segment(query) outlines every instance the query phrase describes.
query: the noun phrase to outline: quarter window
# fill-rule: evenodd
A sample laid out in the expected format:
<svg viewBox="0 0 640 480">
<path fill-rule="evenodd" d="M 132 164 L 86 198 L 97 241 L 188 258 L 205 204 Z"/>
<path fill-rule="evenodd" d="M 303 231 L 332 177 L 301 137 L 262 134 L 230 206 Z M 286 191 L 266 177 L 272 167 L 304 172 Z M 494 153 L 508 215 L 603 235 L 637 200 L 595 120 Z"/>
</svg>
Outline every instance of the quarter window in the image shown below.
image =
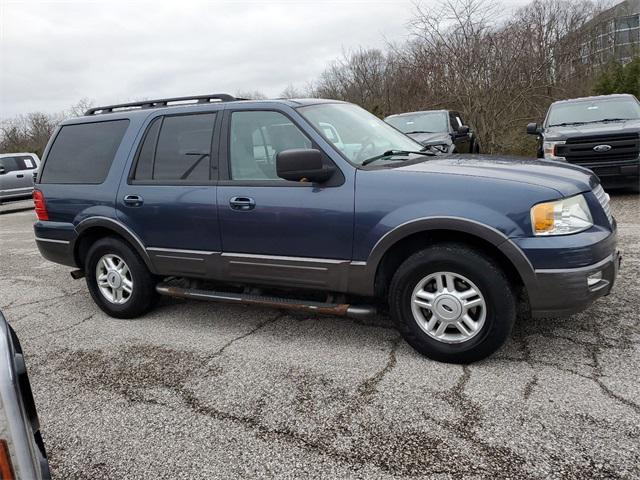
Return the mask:
<svg viewBox="0 0 640 480">
<path fill-rule="evenodd" d="M 286 116 L 278 112 L 266 111 L 248 111 L 244 112 L 234 112 L 231 118 L 230 141 L 230 160 L 231 178 L 237 180 L 279 180 L 276 171 L 276 156 L 279 152 L 290 149 L 304 149 L 311 148 L 312 142 Z"/>
<path fill-rule="evenodd" d="M 100 184 L 105 180 L 128 125 L 129 120 L 114 120 L 101 122 L 67 125 L 61 128 L 47 156 L 42 174 L 41 183 L 77 184 Z"/>
<path fill-rule="evenodd" d="M 155 119 L 148 128 L 138 154 L 138 159 L 134 176 L 134 180 L 153 180 L 161 182 L 189 181 L 202 182 L 210 180 L 211 150 L 213 133 L 216 113 L 199 114 L 170 116 Z"/>
</svg>

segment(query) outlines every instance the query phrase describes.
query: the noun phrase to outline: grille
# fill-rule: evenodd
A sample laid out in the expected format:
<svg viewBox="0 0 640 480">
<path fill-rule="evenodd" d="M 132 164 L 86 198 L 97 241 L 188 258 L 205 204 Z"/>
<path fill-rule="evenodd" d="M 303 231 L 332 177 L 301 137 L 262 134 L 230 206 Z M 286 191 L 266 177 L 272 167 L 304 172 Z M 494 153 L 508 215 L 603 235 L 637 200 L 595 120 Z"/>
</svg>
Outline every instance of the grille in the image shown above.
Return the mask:
<svg viewBox="0 0 640 480">
<path fill-rule="evenodd" d="M 610 223 L 613 224 L 613 219 L 611 211 L 609 202 L 610 198 L 608 194 L 604 191 L 603 187 L 599 183 L 593 190 L 594 194 L 603 208 Z"/>
<path fill-rule="evenodd" d="M 603 162 L 633 160 L 638 158 L 640 154 L 640 135 L 635 133 L 631 134 L 623 134 L 591 136 L 568 139 L 564 145 L 558 145 L 556 155 L 565 157 L 568 162 L 579 164 L 591 164 Z M 597 152 L 592 149 L 599 145 L 608 145 L 612 148 L 606 152 Z"/>
</svg>

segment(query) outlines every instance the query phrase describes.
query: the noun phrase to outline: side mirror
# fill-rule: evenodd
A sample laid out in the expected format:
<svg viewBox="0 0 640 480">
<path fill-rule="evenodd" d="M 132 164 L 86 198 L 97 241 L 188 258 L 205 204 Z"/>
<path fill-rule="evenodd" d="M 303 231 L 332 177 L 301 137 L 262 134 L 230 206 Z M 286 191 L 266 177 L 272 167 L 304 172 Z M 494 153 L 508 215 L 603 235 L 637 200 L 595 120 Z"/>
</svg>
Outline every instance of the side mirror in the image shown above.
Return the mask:
<svg viewBox="0 0 640 480">
<path fill-rule="evenodd" d="M 334 169 L 324 164 L 321 152 L 315 149 L 291 149 L 279 152 L 276 156 L 276 169 L 278 177 L 286 180 L 299 182 L 304 181 L 316 183 L 321 183 L 329 179 Z"/>
<path fill-rule="evenodd" d="M 2 175 L 6 174 L 6 170 L 4 166 L 0 166 L 0 175 Z"/>
<path fill-rule="evenodd" d="M 470 130 L 469 126 L 463 125 L 459 127 L 458 128 L 456 132 L 458 136 L 459 135 L 460 136 L 469 134 Z"/>
<path fill-rule="evenodd" d="M 542 129 L 540 125 L 536 123 L 529 123 L 526 128 L 527 135 L 528 134 L 533 135 L 537 135 L 541 133 Z"/>
</svg>

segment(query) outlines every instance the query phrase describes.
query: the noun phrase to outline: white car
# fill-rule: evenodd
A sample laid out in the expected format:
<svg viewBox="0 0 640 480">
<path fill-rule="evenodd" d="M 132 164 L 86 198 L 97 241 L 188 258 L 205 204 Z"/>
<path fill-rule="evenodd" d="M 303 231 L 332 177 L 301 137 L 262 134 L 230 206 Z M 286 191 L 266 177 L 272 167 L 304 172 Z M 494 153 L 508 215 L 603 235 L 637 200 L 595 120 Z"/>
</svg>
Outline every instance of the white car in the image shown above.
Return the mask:
<svg viewBox="0 0 640 480">
<path fill-rule="evenodd" d="M 30 197 L 33 191 L 34 177 L 38 170 L 40 165 L 40 159 L 36 154 L 30 153 L 7 153 L 5 154 L 0 154 L 0 204 L 4 201 L 9 200 Z"/>
</svg>

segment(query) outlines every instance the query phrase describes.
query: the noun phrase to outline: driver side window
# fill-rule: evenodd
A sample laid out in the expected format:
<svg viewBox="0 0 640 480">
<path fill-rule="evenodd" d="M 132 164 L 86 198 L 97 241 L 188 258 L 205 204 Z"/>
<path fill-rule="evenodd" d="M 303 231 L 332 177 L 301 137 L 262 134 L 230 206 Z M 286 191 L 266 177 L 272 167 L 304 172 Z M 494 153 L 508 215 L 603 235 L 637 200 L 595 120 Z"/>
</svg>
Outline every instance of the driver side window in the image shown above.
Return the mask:
<svg viewBox="0 0 640 480">
<path fill-rule="evenodd" d="M 229 153 L 231 178 L 235 180 L 279 180 L 276 171 L 276 155 L 283 150 L 294 149 L 307 149 L 312 147 L 311 141 L 283 114 L 271 111 L 241 111 L 232 113 L 230 131 L 230 144 Z"/>
</svg>

